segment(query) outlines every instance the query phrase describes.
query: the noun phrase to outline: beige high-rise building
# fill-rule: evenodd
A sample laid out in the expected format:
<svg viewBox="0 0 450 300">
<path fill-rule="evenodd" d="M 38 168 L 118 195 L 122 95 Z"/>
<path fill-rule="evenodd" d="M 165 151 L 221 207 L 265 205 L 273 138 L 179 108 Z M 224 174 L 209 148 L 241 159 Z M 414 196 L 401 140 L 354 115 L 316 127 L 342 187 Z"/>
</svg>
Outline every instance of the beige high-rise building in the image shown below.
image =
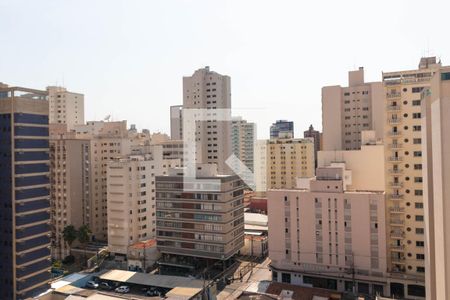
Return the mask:
<svg viewBox="0 0 450 300">
<path fill-rule="evenodd" d="M 183 136 L 182 131 L 182 121 L 183 123 L 182 117 L 182 113 L 183 105 L 177 105 L 175 106 L 170 106 L 170 128 L 171 132 L 170 134 L 170 138 L 174 140 L 182 140 Z"/>
<path fill-rule="evenodd" d="M 59 260 L 63 259 L 70 254 L 67 244 L 63 238 L 62 233 L 66 225 L 72 225 L 77 228 L 84 224 L 88 224 L 86 217 L 90 203 L 90 141 L 85 139 L 77 139 L 74 133 L 68 133 L 66 125 L 50 125 L 50 170 L 51 188 L 50 193 L 52 238 L 52 257 Z"/>
<path fill-rule="evenodd" d="M 91 174 L 90 178 L 91 196 L 89 208 L 86 217 L 95 240 L 106 241 L 108 228 L 107 223 L 107 166 L 109 161 L 131 154 L 132 147 L 144 143 L 149 143 L 149 136 L 128 132 L 126 121 L 111 122 L 96 121 L 89 122 L 85 125 L 80 125 L 75 127 L 78 138 L 90 139 Z"/>
<path fill-rule="evenodd" d="M 196 144 L 195 155 L 197 164 L 217 164 L 219 173 L 226 174 L 230 172 L 229 168 L 225 163 L 231 154 L 231 96 L 230 77 L 209 70 L 209 66 L 194 72 L 193 76 L 183 77 L 183 120 L 185 117 L 185 110 L 194 109 L 198 109 L 211 110 L 211 118 L 213 118 L 214 110 L 218 109 L 229 110 L 225 114 L 217 117 L 225 117 L 225 121 L 211 119 L 209 120 L 195 122 L 195 140 Z M 183 136 L 187 129 L 183 127 Z"/>
<path fill-rule="evenodd" d="M 421 102 L 422 126 L 424 199 L 426 238 L 426 248 L 425 257 L 426 265 L 425 269 L 427 293 L 427 299 L 450 299 L 450 189 L 450 123 L 446 118 L 450 116 L 450 67 L 443 67 L 434 71 L 430 80 L 430 87 L 422 92 Z"/>
<path fill-rule="evenodd" d="M 68 130 L 74 129 L 74 126 L 84 124 L 84 95 L 82 94 L 70 92 L 65 88 L 57 86 L 49 86 L 47 88 L 49 103 L 49 124 L 67 124 Z"/>
<path fill-rule="evenodd" d="M 254 148 L 254 176 L 256 191 L 259 192 L 267 192 L 267 147 L 268 145 L 267 140 L 256 140 Z"/>
<path fill-rule="evenodd" d="M 385 90 L 385 104 L 386 116 L 385 123 L 386 165 L 386 190 L 388 213 L 388 265 L 388 269 L 392 276 L 398 281 L 390 284 L 398 297 L 412 298 L 425 297 L 425 269 L 425 216 L 423 196 L 424 192 L 423 175 L 423 152 L 425 148 L 422 129 L 421 95 L 422 91 L 430 87 L 430 81 L 434 74 L 439 71 L 440 65 L 433 56 L 421 59 L 418 69 L 403 71 L 383 73 L 383 83 Z"/>
<path fill-rule="evenodd" d="M 125 158 L 117 158 L 108 163 L 107 174 L 107 196 L 108 218 L 108 248 L 110 252 L 119 255 L 126 256 L 129 246 L 137 242 L 156 238 L 156 207 L 155 176 L 166 175 L 169 168 L 180 167 L 180 160 L 166 160 L 162 158 L 162 152 L 160 147 L 160 151 L 156 151 L 151 154 L 130 156 Z"/>
<path fill-rule="evenodd" d="M 298 177 L 305 178 L 309 178 L 314 176 L 315 172 L 314 143 L 312 139 L 298 139 L 282 138 L 280 139 L 273 139 L 267 140 L 266 169 L 266 181 L 267 189 L 294 188 L 296 187 L 296 181 Z"/>
<path fill-rule="evenodd" d="M 349 72 L 348 79 L 348 87 L 334 86 L 327 86 L 322 88 L 322 119 L 323 137 L 322 150 L 348 150 L 359 149 L 361 145 L 361 131 L 371 130 L 375 131 L 377 138 L 383 138 L 384 128 L 384 90 L 381 82 L 365 82 L 364 77 L 364 68 L 359 68 L 358 70 Z"/>
<path fill-rule="evenodd" d="M 268 190 L 269 254 L 274 281 L 324 288 L 339 291 L 355 292 L 370 295 L 389 293 L 386 281 L 386 240 L 385 217 L 385 199 L 383 190 L 370 190 L 369 178 L 365 178 L 369 184 L 364 190 L 350 189 L 353 170 L 347 168 L 345 161 L 317 168 L 317 177 L 306 180 L 300 180 L 297 188 Z M 363 170 L 363 163 L 354 165 L 360 175 L 370 173 Z M 383 169 L 376 169 L 377 174 L 383 177 Z M 379 152 L 378 158 L 382 163 L 383 153 Z"/>
</svg>

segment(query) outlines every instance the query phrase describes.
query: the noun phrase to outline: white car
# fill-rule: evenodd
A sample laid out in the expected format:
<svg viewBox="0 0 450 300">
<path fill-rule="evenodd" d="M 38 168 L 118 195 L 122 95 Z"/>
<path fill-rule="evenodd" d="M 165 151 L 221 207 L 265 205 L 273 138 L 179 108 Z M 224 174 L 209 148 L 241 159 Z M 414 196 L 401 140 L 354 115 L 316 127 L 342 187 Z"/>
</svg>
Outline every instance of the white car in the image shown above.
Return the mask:
<svg viewBox="0 0 450 300">
<path fill-rule="evenodd" d="M 115 292 L 120 293 L 128 293 L 130 292 L 130 288 L 127 286 L 121 286 L 117 288 L 116 287 Z"/>
<path fill-rule="evenodd" d="M 89 281 L 86 283 L 86 287 L 88 288 L 92 288 L 97 289 L 99 286 L 99 284 L 93 281 Z"/>
</svg>

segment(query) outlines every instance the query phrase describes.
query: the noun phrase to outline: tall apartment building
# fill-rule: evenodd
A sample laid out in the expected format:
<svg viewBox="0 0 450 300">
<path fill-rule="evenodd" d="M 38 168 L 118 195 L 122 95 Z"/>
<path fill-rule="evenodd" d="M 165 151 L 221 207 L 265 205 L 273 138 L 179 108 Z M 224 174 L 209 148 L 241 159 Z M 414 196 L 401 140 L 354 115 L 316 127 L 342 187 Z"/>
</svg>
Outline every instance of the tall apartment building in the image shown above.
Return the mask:
<svg viewBox="0 0 450 300">
<path fill-rule="evenodd" d="M 240 250 L 244 244 L 243 182 L 235 175 L 218 175 L 216 165 L 197 165 L 197 178 L 184 178 L 184 168 L 169 169 L 169 175 L 156 177 L 156 204 L 157 238 L 158 248 L 163 255 L 162 265 L 166 262 L 188 268 L 197 268 L 207 265 L 206 261 L 226 261 Z"/>
<path fill-rule="evenodd" d="M 285 120 L 278 120 L 270 126 L 270 138 L 272 139 L 285 138 L 294 138 L 294 122 Z"/>
<path fill-rule="evenodd" d="M 85 216 L 92 232 L 93 239 L 101 241 L 106 241 L 108 228 L 107 223 L 107 168 L 108 162 L 113 160 L 131 154 L 132 147 L 149 141 L 148 136 L 127 132 L 127 121 L 111 122 L 96 121 L 89 122 L 85 125 L 79 125 L 75 127 L 77 138 L 90 139 L 90 155 L 91 159 L 90 170 L 90 186 L 91 190 L 90 203 Z"/>
<path fill-rule="evenodd" d="M 84 124 L 84 95 L 82 94 L 70 92 L 65 88 L 57 86 L 49 86 L 47 88 L 49 103 L 49 124 L 67 124 L 68 130 L 74 129 L 74 126 Z"/>
<path fill-rule="evenodd" d="M 268 199 L 269 239 L 269 254 L 274 281 L 303 285 L 312 285 L 313 287 L 371 295 L 389 293 L 385 280 L 386 264 L 385 200 L 383 191 L 369 190 L 352 190 L 348 188 L 352 178 L 352 170 L 348 170 L 345 163 L 336 163 L 329 166 L 317 168 L 317 177 L 300 184 L 297 189 L 268 190 Z"/>
<path fill-rule="evenodd" d="M 107 176 L 108 237 L 108 248 L 110 252 L 119 255 L 126 256 L 129 246 L 141 241 L 156 238 L 156 206 L 155 177 L 167 174 L 169 168 L 180 166 L 180 160 L 165 160 L 162 156 L 162 151 L 156 152 L 156 151 L 151 154 L 129 156 L 124 158 L 118 158 L 108 163 Z"/>
<path fill-rule="evenodd" d="M 425 267 L 427 299 L 450 299 L 450 226 L 448 217 L 450 213 L 450 173 L 450 124 L 446 119 L 450 114 L 450 67 L 443 67 L 433 72 L 429 88 L 422 92 L 421 100 L 422 104 L 422 121 L 423 165 L 424 200 L 426 237 Z"/>
<path fill-rule="evenodd" d="M 54 125 L 50 125 L 50 165 L 51 193 L 50 193 L 52 229 L 52 258 L 61 260 L 70 254 L 70 250 L 62 235 L 64 228 L 69 225 L 73 225 L 76 228 L 88 223 L 86 216 L 89 212 L 90 200 L 90 165 L 91 161 L 90 140 L 82 139 L 78 139 L 74 132 L 67 132 L 67 126 L 62 124 L 62 126 Z"/>
<path fill-rule="evenodd" d="M 386 185 L 387 205 L 389 209 L 388 220 L 389 225 L 388 230 L 391 234 L 389 239 L 388 268 L 392 275 L 402 279 L 396 287 L 398 296 L 403 297 L 425 296 L 424 282 L 425 278 L 425 232 L 423 192 L 423 150 L 425 146 L 422 140 L 421 92 L 430 87 L 430 81 L 433 75 L 440 70 L 440 65 L 434 57 L 422 58 L 418 69 L 413 70 L 383 73 L 383 83 L 385 90 L 385 104 L 386 116 L 384 141 L 387 146 L 386 153 L 387 170 L 386 175 Z"/>
<path fill-rule="evenodd" d="M 268 162 L 267 153 L 267 148 L 268 144 L 267 140 L 256 140 L 254 148 L 254 174 L 255 188 L 257 192 L 263 192 L 263 193 L 267 191 L 267 160 Z"/>
<path fill-rule="evenodd" d="M 307 129 L 309 130 L 304 131 L 304 138 L 313 138 L 314 142 L 314 152 L 315 158 L 316 164 L 315 162 L 315 167 L 317 167 L 317 154 L 321 149 L 321 135 L 320 131 L 314 129 L 313 125 L 309 125 L 311 126 Z"/>
<path fill-rule="evenodd" d="M 170 106 L 170 128 L 171 132 L 170 137 L 173 140 L 181 140 L 183 139 L 182 128 L 182 122 L 183 124 L 182 115 L 182 111 L 183 105 L 178 105 L 174 106 Z"/>
<path fill-rule="evenodd" d="M 0 299 L 25 299 L 32 296 L 49 287 L 48 283 L 50 279 L 50 212 L 49 154 L 48 109 L 47 92 L 28 88 L 12 87 L 0 83 L 0 206 L 0 227 L 2 231 L 0 235 Z"/>
<path fill-rule="evenodd" d="M 359 68 L 358 70 L 349 72 L 348 79 L 348 87 L 334 86 L 322 87 L 322 112 L 323 150 L 348 150 L 359 149 L 361 145 L 361 131 L 371 130 L 376 131 L 376 138 L 383 138 L 384 128 L 384 90 L 381 82 L 376 82 L 368 83 L 364 81 L 364 68 Z"/>
<path fill-rule="evenodd" d="M 267 141 L 266 150 L 267 148 L 266 159 L 266 185 L 267 189 L 295 188 L 297 177 L 308 178 L 313 177 L 315 173 L 314 142 L 310 139 L 298 139 L 282 138 L 280 139 L 271 139 Z"/>
<path fill-rule="evenodd" d="M 248 122 L 240 117 L 232 117 L 232 130 L 231 135 L 232 151 L 239 159 L 244 165 L 252 171 L 254 170 L 254 147 L 256 140 L 256 124 Z"/>
<path fill-rule="evenodd" d="M 228 167 L 225 162 L 231 154 L 231 96 L 230 77 L 209 70 L 209 66 L 194 72 L 193 76 L 183 77 L 183 111 L 190 109 L 198 109 L 211 110 L 211 120 L 199 121 L 195 121 L 195 139 L 196 147 L 195 151 L 196 163 L 200 163 L 217 164 L 219 173 L 226 174 L 230 172 Z M 216 109 L 229 110 L 222 116 L 225 121 L 217 120 L 213 119 Z M 183 127 L 183 134 L 185 134 L 187 129 Z"/>
</svg>

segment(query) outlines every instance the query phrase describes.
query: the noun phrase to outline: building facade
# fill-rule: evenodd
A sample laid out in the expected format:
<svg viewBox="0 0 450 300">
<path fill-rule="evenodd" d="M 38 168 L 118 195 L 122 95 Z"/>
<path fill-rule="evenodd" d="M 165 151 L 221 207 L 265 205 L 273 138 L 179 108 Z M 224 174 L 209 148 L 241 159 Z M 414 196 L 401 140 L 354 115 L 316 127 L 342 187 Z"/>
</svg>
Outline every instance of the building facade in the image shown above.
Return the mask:
<svg viewBox="0 0 450 300">
<path fill-rule="evenodd" d="M 170 137 L 173 140 L 182 140 L 183 137 L 182 132 L 182 111 L 183 105 L 177 105 L 175 106 L 170 106 L 170 128 L 171 132 Z"/>
<path fill-rule="evenodd" d="M 296 188 L 296 182 L 298 177 L 309 178 L 314 176 L 315 163 L 314 152 L 314 142 L 310 139 L 293 139 L 284 138 L 280 139 L 271 139 L 267 141 L 266 181 L 267 189 L 292 188 Z"/>
<path fill-rule="evenodd" d="M 66 226 L 71 225 L 78 229 L 81 225 L 88 225 L 88 221 L 85 215 L 89 212 L 90 198 L 90 165 L 91 161 L 90 154 L 90 141 L 76 138 L 74 133 L 58 132 L 52 129 L 52 125 L 50 125 L 50 161 L 51 197 L 52 253 L 52 258 L 61 260 L 70 254 L 70 250 L 62 235 L 63 231 Z"/>
<path fill-rule="evenodd" d="M 427 299 L 450 299 L 450 249 L 449 245 L 450 233 L 450 226 L 448 218 L 450 211 L 450 190 L 450 124 L 445 118 L 450 115 L 450 67 L 442 67 L 434 72 L 430 80 L 430 87 L 422 92 L 421 100 L 423 159 L 423 169 L 424 199 L 426 238 L 425 267 Z"/>
<path fill-rule="evenodd" d="M 317 177 L 304 182 L 296 189 L 268 190 L 269 252 L 274 281 L 297 284 L 353 293 L 372 295 L 389 293 L 386 281 L 386 240 L 384 191 L 363 191 L 347 189 L 352 177 L 351 170 L 347 170 L 345 163 L 339 163 L 323 168 L 317 168 Z"/>
<path fill-rule="evenodd" d="M 0 299 L 24 299 L 33 296 L 49 287 L 48 283 L 50 279 L 50 207 L 49 154 L 48 109 L 47 92 L 19 87 L 10 87 L 0 82 L 0 206 L 0 218 L 2 233 L 0 237 L 0 257 L 1 261 L 0 284 Z"/>
<path fill-rule="evenodd" d="M 49 103 L 49 124 L 67 124 L 68 129 L 73 130 L 75 125 L 81 125 L 85 123 L 84 116 L 84 95 L 82 94 L 70 92 L 65 88 L 56 86 L 49 86 L 47 88 Z"/>
<path fill-rule="evenodd" d="M 202 121 L 196 121 L 193 127 L 196 147 L 194 156 L 196 157 L 195 163 L 204 164 L 216 164 L 220 173 L 225 174 L 231 173 L 225 162 L 232 153 L 231 146 L 231 96 L 230 77 L 209 70 L 209 66 L 194 72 L 193 76 L 183 77 L 183 116 L 185 116 L 185 110 L 194 109 L 211 110 L 211 119 Z M 220 118 L 226 120 L 218 120 L 214 118 L 214 110 L 218 109 L 226 113 L 220 113 Z M 187 129 L 183 127 L 183 134 L 185 134 Z"/>
<path fill-rule="evenodd" d="M 214 165 L 197 165 L 197 178 L 183 178 L 184 169 L 180 168 L 169 170 L 169 176 L 156 176 L 156 211 L 157 239 L 158 247 L 166 261 L 185 266 L 198 266 L 207 260 L 227 260 L 238 252 L 244 244 L 243 182 L 235 175 L 218 175 Z"/>
<path fill-rule="evenodd" d="M 423 150 L 425 146 L 422 139 L 421 92 L 430 87 L 430 79 L 441 67 L 434 57 L 422 58 L 418 69 L 403 71 L 383 73 L 383 83 L 385 90 L 385 104 L 386 116 L 384 141 L 386 145 L 386 187 L 387 205 L 389 210 L 388 219 L 389 226 L 388 230 L 391 234 L 389 238 L 388 268 L 392 275 L 399 277 L 396 287 L 399 297 L 425 296 L 425 220 L 425 216 L 423 196 L 424 191 L 423 174 Z"/>
<path fill-rule="evenodd" d="M 110 252 L 116 255 L 126 256 L 129 246 L 135 243 L 156 238 L 156 222 L 155 177 L 166 174 L 169 168 L 174 167 L 179 167 L 180 160 L 163 160 L 161 151 L 156 158 L 155 153 L 151 154 L 130 156 L 125 158 L 117 158 L 108 163 L 107 172 L 108 248 Z"/>
<path fill-rule="evenodd" d="M 270 126 L 270 138 L 272 139 L 285 138 L 294 138 L 294 122 L 285 120 L 278 120 Z"/>
<path fill-rule="evenodd" d="M 315 162 L 315 167 L 317 167 L 317 154 L 321 149 L 321 135 L 320 131 L 314 129 L 313 125 L 309 125 L 311 126 L 307 129 L 309 130 L 304 131 L 304 138 L 313 138 L 314 142 L 314 152 L 315 158 L 316 164 Z"/>
<path fill-rule="evenodd" d="M 250 123 L 240 117 L 232 117 L 232 136 L 231 134 L 232 149 L 233 154 L 235 154 L 244 165 L 253 172 L 254 168 L 254 147 L 256 140 L 256 123 Z"/>
<path fill-rule="evenodd" d="M 334 86 L 327 86 L 322 88 L 322 112 L 323 150 L 350 150 L 359 149 L 361 145 L 361 131 L 372 130 L 376 132 L 376 137 L 382 139 L 384 131 L 384 90 L 381 82 L 376 82 L 368 83 L 364 81 L 364 68 L 359 68 L 358 70 L 349 72 L 348 87 Z"/>
</svg>

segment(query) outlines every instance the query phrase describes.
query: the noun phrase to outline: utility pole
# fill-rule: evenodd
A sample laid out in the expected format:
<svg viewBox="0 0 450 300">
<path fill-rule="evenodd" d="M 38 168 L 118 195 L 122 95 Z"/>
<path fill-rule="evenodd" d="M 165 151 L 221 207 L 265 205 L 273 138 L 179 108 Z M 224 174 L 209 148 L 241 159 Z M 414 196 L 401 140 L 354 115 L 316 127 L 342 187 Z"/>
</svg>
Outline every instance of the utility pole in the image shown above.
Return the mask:
<svg viewBox="0 0 450 300">
<path fill-rule="evenodd" d="M 143 245 L 143 270 L 145 274 L 146 272 L 146 242 L 144 242 Z"/>
</svg>

